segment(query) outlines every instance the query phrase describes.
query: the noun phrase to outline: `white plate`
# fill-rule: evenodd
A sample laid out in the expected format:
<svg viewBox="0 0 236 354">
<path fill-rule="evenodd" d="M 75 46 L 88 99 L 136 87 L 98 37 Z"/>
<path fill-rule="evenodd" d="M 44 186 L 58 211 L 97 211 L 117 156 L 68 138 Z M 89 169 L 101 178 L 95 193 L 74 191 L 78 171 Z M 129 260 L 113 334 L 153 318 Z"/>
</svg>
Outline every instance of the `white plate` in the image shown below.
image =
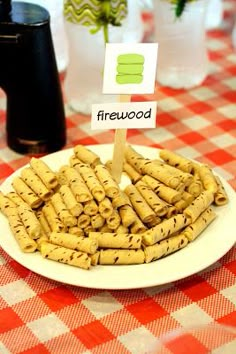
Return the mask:
<svg viewBox="0 0 236 354">
<path fill-rule="evenodd" d="M 235 224 L 236 194 L 229 184 L 222 180 L 229 197 L 229 204 L 225 206 L 216 208 L 218 216 L 198 238 L 183 249 L 167 257 L 148 264 L 121 266 L 97 266 L 88 271 L 45 259 L 39 253 L 27 254 L 21 252 L 9 228 L 7 219 L 0 213 L 0 221 L 1 233 L 0 244 L 6 253 L 19 263 L 34 272 L 51 279 L 61 282 L 77 286 L 101 289 L 129 289 L 149 287 L 168 283 L 179 280 L 196 273 L 206 268 L 218 260 L 223 256 L 232 248 L 236 241 Z M 43 159 L 52 168 L 56 170 L 63 164 L 67 163 L 69 158 L 73 150 L 69 149 L 45 156 Z M 104 161 L 112 157 L 113 145 L 95 145 L 88 148 L 97 153 Z M 157 158 L 158 150 L 152 148 L 140 146 L 134 146 L 135 149 L 146 157 L 153 158 Z M 4 192 L 11 190 L 11 182 L 13 178 L 20 170 L 9 176 L 2 185 L 0 189 Z"/>
</svg>

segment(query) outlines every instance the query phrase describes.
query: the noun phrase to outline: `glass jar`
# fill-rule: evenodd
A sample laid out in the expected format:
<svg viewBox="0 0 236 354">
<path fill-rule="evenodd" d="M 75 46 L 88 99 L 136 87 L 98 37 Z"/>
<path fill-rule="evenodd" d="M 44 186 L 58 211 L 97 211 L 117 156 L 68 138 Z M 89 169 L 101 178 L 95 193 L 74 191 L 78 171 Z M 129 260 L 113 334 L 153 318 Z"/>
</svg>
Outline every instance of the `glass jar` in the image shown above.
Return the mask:
<svg viewBox="0 0 236 354">
<path fill-rule="evenodd" d="M 182 15 L 178 18 L 176 17 L 173 5 L 169 0 L 154 0 L 154 8 L 155 34 L 155 39 L 159 44 L 159 49 L 157 67 L 157 80 L 159 84 L 175 88 L 189 88 L 202 84 L 208 73 L 208 57 L 206 44 L 205 25 L 205 20 L 207 5 L 207 0 L 198 0 L 187 3 Z"/>
<path fill-rule="evenodd" d="M 103 70 L 105 54 L 105 43 L 102 29 L 92 35 L 90 32 L 91 27 L 87 27 L 82 25 L 65 20 L 65 27 L 69 50 L 69 62 L 64 81 L 64 90 L 68 105 L 73 110 L 87 115 L 91 113 L 92 104 L 114 102 L 118 99 L 116 95 L 106 95 L 102 94 L 103 78 Z M 137 0 L 128 0 L 128 15 L 124 21 L 122 21 L 122 25 L 118 27 L 109 25 L 109 43 L 141 42 L 144 31 L 141 15 L 141 7 Z"/>
</svg>

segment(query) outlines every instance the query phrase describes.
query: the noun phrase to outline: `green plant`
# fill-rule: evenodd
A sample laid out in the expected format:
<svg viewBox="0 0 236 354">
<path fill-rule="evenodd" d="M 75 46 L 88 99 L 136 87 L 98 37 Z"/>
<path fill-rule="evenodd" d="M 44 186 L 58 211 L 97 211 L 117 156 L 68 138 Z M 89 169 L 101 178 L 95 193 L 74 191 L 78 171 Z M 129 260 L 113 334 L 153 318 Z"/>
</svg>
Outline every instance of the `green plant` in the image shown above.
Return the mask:
<svg viewBox="0 0 236 354">
<path fill-rule="evenodd" d="M 128 8 L 127 7 L 127 0 L 121 0 L 119 4 L 115 7 L 112 6 L 112 0 L 100 0 L 101 6 L 100 14 L 98 17 L 96 21 L 96 27 L 89 31 L 93 34 L 100 30 L 101 29 L 103 29 L 105 43 L 109 42 L 108 28 L 109 24 L 113 26 L 121 26 L 121 21 L 120 14 L 122 4 L 123 6 L 123 10 Z"/>
<path fill-rule="evenodd" d="M 179 18 L 180 18 L 184 11 L 187 4 L 188 3 L 193 1 L 195 0 L 170 0 L 170 2 L 174 5 L 174 9 L 176 17 Z"/>
<path fill-rule="evenodd" d="M 87 0 L 86 2 L 83 0 L 64 0 L 64 16 L 68 21 L 86 26 L 91 27 L 90 32 L 92 34 L 96 34 L 99 30 L 103 29 L 104 39 L 105 43 L 109 42 L 109 38 L 108 29 L 109 25 L 116 26 L 121 26 L 122 20 L 126 17 L 127 13 L 127 0 Z"/>
</svg>

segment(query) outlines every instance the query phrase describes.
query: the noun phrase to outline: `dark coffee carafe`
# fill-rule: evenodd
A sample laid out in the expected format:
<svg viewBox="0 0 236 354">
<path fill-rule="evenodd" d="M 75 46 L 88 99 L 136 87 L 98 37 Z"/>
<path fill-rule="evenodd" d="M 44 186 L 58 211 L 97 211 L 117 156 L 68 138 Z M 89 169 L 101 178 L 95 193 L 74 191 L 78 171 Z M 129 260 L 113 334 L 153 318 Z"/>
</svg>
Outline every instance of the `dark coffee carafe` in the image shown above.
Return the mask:
<svg viewBox="0 0 236 354">
<path fill-rule="evenodd" d="M 0 0 L 0 87 L 5 91 L 7 100 L 6 132 L 7 136 L 7 143 L 9 147 L 17 152 L 24 154 L 41 154 L 53 152 L 61 149 L 66 144 L 66 137 L 65 116 L 60 81 L 58 72 L 50 27 L 50 17 L 48 11 L 42 7 L 34 4 L 21 2 L 13 2 L 6 0 Z"/>
</svg>

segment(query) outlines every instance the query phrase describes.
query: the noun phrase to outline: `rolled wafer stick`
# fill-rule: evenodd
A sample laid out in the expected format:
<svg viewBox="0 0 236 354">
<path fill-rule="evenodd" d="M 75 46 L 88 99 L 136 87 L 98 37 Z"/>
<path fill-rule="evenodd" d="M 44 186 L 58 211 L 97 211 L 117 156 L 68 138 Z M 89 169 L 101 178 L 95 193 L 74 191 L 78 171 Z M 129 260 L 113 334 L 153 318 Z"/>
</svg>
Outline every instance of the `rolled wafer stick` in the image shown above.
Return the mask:
<svg viewBox="0 0 236 354">
<path fill-rule="evenodd" d="M 146 224 L 148 228 L 151 228 L 161 223 L 162 221 L 162 219 L 160 217 L 156 216 L 151 222 L 147 223 Z"/>
<path fill-rule="evenodd" d="M 73 234 L 65 233 L 61 233 L 51 232 L 49 236 L 49 241 L 54 244 L 79 251 L 81 251 L 90 254 L 94 254 L 97 250 L 98 246 L 98 242 L 96 239 L 92 238 L 84 237 L 80 237 Z"/>
<path fill-rule="evenodd" d="M 75 156 L 77 155 L 72 155 L 71 157 L 70 155 L 69 162 L 69 166 L 70 166 L 74 168 L 80 173 L 78 169 L 78 165 L 84 165 L 84 164 L 90 167 L 90 165 L 84 163 Z"/>
<path fill-rule="evenodd" d="M 41 225 L 35 214 L 28 204 L 24 202 L 21 203 L 23 204 L 18 205 L 17 208 L 18 213 L 27 231 L 27 232 L 32 239 L 36 239 L 40 237 L 41 233 Z"/>
<path fill-rule="evenodd" d="M 105 197 L 98 205 L 99 213 L 101 214 L 104 219 L 106 219 L 111 215 L 113 211 L 113 207 L 111 202 L 109 198 Z"/>
<path fill-rule="evenodd" d="M 154 162 L 165 169 L 174 176 L 175 176 L 180 179 L 184 186 L 187 186 L 191 184 L 193 180 L 193 176 L 191 173 L 185 172 L 179 169 L 164 162 L 160 160 L 154 160 Z"/>
<path fill-rule="evenodd" d="M 183 191 L 182 195 L 182 199 L 188 203 L 188 204 L 190 203 L 195 199 L 193 195 L 186 191 Z"/>
<path fill-rule="evenodd" d="M 12 200 L 7 197 L 0 191 L 0 209 L 5 216 L 7 217 L 10 228 L 20 248 L 23 252 L 30 253 L 34 252 L 37 248 L 37 244 L 29 235 L 19 215 L 18 210 L 16 205 Z"/>
<path fill-rule="evenodd" d="M 131 206 L 127 204 L 122 206 L 117 210 L 119 210 L 119 214 L 121 218 L 122 224 L 123 226 L 128 227 L 132 225 L 137 219 L 137 215 L 136 213 Z"/>
<path fill-rule="evenodd" d="M 186 187 L 186 191 L 193 195 L 195 197 L 199 196 L 199 195 L 202 191 L 203 190 L 203 186 L 200 178 L 198 173 L 194 171 L 193 176 L 193 181 L 190 185 Z"/>
<path fill-rule="evenodd" d="M 55 232 L 61 232 L 65 231 L 65 226 L 60 219 L 55 210 L 51 202 L 49 201 L 42 207 L 42 211 L 47 221 L 50 226 L 51 230 Z"/>
<path fill-rule="evenodd" d="M 78 226 L 79 227 L 83 229 L 84 229 L 90 225 L 90 220 L 91 220 L 90 216 L 83 213 L 78 217 L 77 221 L 78 220 L 77 224 Z"/>
<path fill-rule="evenodd" d="M 109 228 L 113 230 L 117 229 L 117 228 L 121 223 L 121 219 L 119 214 L 118 211 L 114 209 L 112 213 L 106 220 L 106 222 Z"/>
<path fill-rule="evenodd" d="M 175 205 L 168 205 L 168 210 L 166 215 L 164 216 L 168 219 L 178 214 L 178 211 Z"/>
<path fill-rule="evenodd" d="M 105 224 L 98 230 L 101 232 L 107 232 L 111 233 L 115 230 L 110 229 L 107 224 Z"/>
<path fill-rule="evenodd" d="M 43 202 L 43 200 L 23 181 L 23 179 L 17 176 L 18 177 L 14 177 L 12 184 L 13 189 L 15 190 L 18 195 L 20 195 L 23 200 L 28 204 L 29 204 L 32 209 L 37 209 Z"/>
<path fill-rule="evenodd" d="M 41 245 L 40 251 L 43 257 L 48 259 L 75 266 L 86 270 L 90 268 L 91 264 L 91 258 L 86 253 L 79 251 L 72 250 L 64 247 L 52 244 L 48 242 L 43 242 Z"/>
<path fill-rule="evenodd" d="M 37 245 L 37 249 L 40 251 L 42 243 L 50 241 L 49 240 L 49 239 L 47 235 L 43 232 L 42 232 L 40 237 L 37 239 L 35 241 Z"/>
<path fill-rule="evenodd" d="M 181 181 L 184 187 L 185 190 L 191 183 L 192 183 L 194 179 L 192 174 L 185 172 L 182 171 L 180 175 Z"/>
<path fill-rule="evenodd" d="M 227 204 L 229 201 L 229 199 L 226 191 L 219 177 L 217 176 L 215 176 L 215 177 L 217 184 L 217 190 L 214 195 L 214 204 L 218 206 L 221 206 Z"/>
<path fill-rule="evenodd" d="M 17 214 L 16 213 L 16 205 L 10 198 L 5 195 L 0 191 L 0 209 L 3 214 L 7 217 L 12 214 L 13 215 Z"/>
<path fill-rule="evenodd" d="M 70 159 L 70 163 L 80 174 L 84 180 L 87 186 L 94 198 L 96 200 L 99 202 L 105 198 L 105 193 L 104 189 L 102 185 L 96 176 L 93 169 L 88 164 L 82 163 L 75 157 L 71 157 Z"/>
<path fill-rule="evenodd" d="M 212 208 L 210 207 L 209 206 L 195 221 L 195 222 L 187 226 L 183 232 L 183 233 L 187 238 L 190 242 L 191 241 L 195 240 L 210 223 L 216 218 L 216 214 Z"/>
<path fill-rule="evenodd" d="M 81 145 L 76 145 L 73 150 L 74 150 L 75 155 L 78 159 L 87 164 L 92 166 L 93 167 L 97 166 L 96 165 L 101 163 L 100 158 L 100 157 L 85 146 Z"/>
<path fill-rule="evenodd" d="M 186 208 L 185 208 L 183 212 L 185 216 L 191 218 L 192 223 L 196 221 L 200 214 L 211 205 L 214 199 L 214 196 L 212 192 L 208 190 L 204 190 L 198 197 L 194 199 L 192 203 Z"/>
<path fill-rule="evenodd" d="M 131 202 L 134 209 L 142 221 L 142 222 L 146 223 L 151 221 L 151 220 L 155 218 L 155 214 L 153 210 L 150 207 L 137 189 L 134 185 L 130 184 L 131 185 L 126 186 L 124 191 L 128 196 Z"/>
<path fill-rule="evenodd" d="M 93 216 L 97 214 L 98 212 L 98 206 L 96 202 L 94 201 L 96 200 L 91 200 L 89 201 L 88 201 L 83 204 L 83 208 L 84 214 L 91 216 Z"/>
<path fill-rule="evenodd" d="M 199 183 L 194 182 L 189 186 L 188 186 L 186 190 L 195 197 L 199 196 L 200 192 L 201 194 L 202 189 L 201 185 L 197 184 Z"/>
<path fill-rule="evenodd" d="M 99 248 L 100 247 L 101 248 L 130 249 L 137 249 L 141 248 L 141 245 L 142 239 L 141 235 L 127 233 L 127 234 L 108 233 L 98 232 L 90 232 L 89 234 L 89 238 L 97 240 Z"/>
<path fill-rule="evenodd" d="M 141 174 L 142 176 L 143 172 L 142 168 L 145 162 L 150 160 L 145 158 L 129 145 L 127 145 L 125 151 L 125 158 L 128 163 L 140 174 Z"/>
<path fill-rule="evenodd" d="M 78 217 L 83 211 L 83 205 L 77 201 L 73 193 L 68 185 L 62 185 L 59 190 L 59 194 L 60 193 L 65 204 L 68 209 L 73 216 Z"/>
<path fill-rule="evenodd" d="M 70 167 L 64 167 L 63 173 L 67 179 L 68 182 L 73 194 L 78 202 L 82 203 L 93 199 L 93 197 L 83 179 L 78 172 L 74 168 Z"/>
<path fill-rule="evenodd" d="M 26 203 L 28 206 L 29 204 L 24 201 L 19 194 L 14 191 L 11 191 L 7 193 L 6 196 L 7 197 L 16 205 L 18 205 L 16 206 L 23 204 L 21 203 Z"/>
<path fill-rule="evenodd" d="M 179 185 L 176 187 L 176 190 L 181 193 L 185 190 L 186 186 L 184 182 L 180 181 Z"/>
<path fill-rule="evenodd" d="M 44 201 L 46 201 L 50 199 L 52 193 L 51 192 L 42 181 L 34 171 L 33 169 L 29 167 L 25 167 L 21 172 L 21 177 L 26 184 Z"/>
<path fill-rule="evenodd" d="M 15 205 L 17 209 L 17 211 L 28 233 L 31 238 L 35 239 L 39 238 L 42 231 L 41 225 L 35 213 L 31 207 L 15 192 L 12 191 L 6 194 L 6 195 Z"/>
<path fill-rule="evenodd" d="M 69 167 L 69 165 L 64 165 L 62 166 L 61 166 L 57 172 L 57 177 L 59 185 L 68 185 L 68 181 L 65 175 L 65 169 Z"/>
<path fill-rule="evenodd" d="M 113 199 L 112 200 L 112 204 L 113 208 L 117 209 L 121 207 L 122 206 L 126 205 L 130 205 L 131 207 L 131 203 L 127 195 L 127 194 L 122 191 L 120 191 L 119 195 Z"/>
<path fill-rule="evenodd" d="M 68 233 L 78 236 L 84 236 L 84 230 L 81 228 L 77 226 L 72 226 L 74 227 L 69 227 L 68 229 Z"/>
<path fill-rule="evenodd" d="M 43 210 L 38 210 L 37 212 L 36 210 L 36 215 L 38 220 L 39 220 L 43 233 L 47 235 L 52 231 L 48 222 L 43 212 L 41 211 Z"/>
<path fill-rule="evenodd" d="M 185 208 L 190 204 L 188 203 L 184 200 L 182 199 L 175 203 L 175 205 L 174 205 L 178 213 L 182 213 Z"/>
<path fill-rule="evenodd" d="M 139 217 L 137 216 L 135 220 L 131 226 L 130 227 L 130 232 L 134 234 L 143 234 L 147 229 L 147 228 L 143 223 Z"/>
<path fill-rule="evenodd" d="M 212 193 L 216 193 L 218 188 L 216 179 L 210 167 L 206 165 L 196 165 L 196 168 L 203 185 L 205 189 L 211 191 Z"/>
<path fill-rule="evenodd" d="M 27 232 L 19 215 L 17 209 L 16 204 L 13 202 L 0 191 L 0 208 L 4 215 L 7 217 L 10 228 L 20 248 L 23 252 L 30 253 L 34 252 L 37 248 L 37 243 L 31 238 Z"/>
<path fill-rule="evenodd" d="M 91 265 L 94 266 L 98 265 L 99 263 L 100 251 L 97 251 L 97 252 L 91 255 L 90 253 L 89 257 L 91 258 Z"/>
<path fill-rule="evenodd" d="M 181 234 L 176 236 L 170 237 L 155 244 L 150 246 L 144 247 L 145 261 L 145 263 L 149 263 L 162 257 L 167 256 L 167 255 L 175 252 L 183 248 L 188 244 L 188 240 L 186 236 L 183 234 Z"/>
<path fill-rule="evenodd" d="M 102 216 L 102 215 L 98 213 L 98 214 L 91 216 L 91 226 L 95 229 L 99 229 L 105 224 L 105 220 Z"/>
<path fill-rule="evenodd" d="M 42 159 L 37 159 L 39 158 L 32 157 L 30 161 L 30 166 L 43 182 L 48 189 L 53 189 L 57 187 L 58 183 L 56 173 L 54 173 L 51 169 Z"/>
<path fill-rule="evenodd" d="M 92 226 L 91 224 L 89 225 L 88 226 L 84 228 L 84 233 L 87 238 L 90 232 L 95 232 L 96 231 Z"/>
<path fill-rule="evenodd" d="M 181 183 L 181 178 L 177 176 L 172 174 L 166 169 L 161 166 L 160 166 L 153 161 L 150 160 L 145 162 L 142 167 L 143 173 L 155 178 L 166 185 L 174 189 L 176 189 Z"/>
<path fill-rule="evenodd" d="M 128 227 L 123 226 L 125 225 L 120 224 L 117 229 L 114 230 L 115 233 L 120 234 L 125 234 L 129 233 L 129 231 Z"/>
<path fill-rule="evenodd" d="M 142 178 L 142 181 L 146 182 L 145 183 L 151 187 L 151 188 L 160 198 L 168 203 L 173 204 L 179 201 L 182 197 L 181 192 L 167 186 L 156 179 L 148 175 L 144 175 Z"/>
<path fill-rule="evenodd" d="M 104 250 L 100 250 L 99 264 L 105 265 L 106 264 L 111 265 L 140 264 L 144 263 L 144 254 L 143 250 L 139 249 L 135 250 L 119 249 L 121 250 L 113 249 L 106 249 Z"/>
<path fill-rule="evenodd" d="M 105 191 L 106 196 L 110 198 L 114 198 L 118 196 L 120 191 L 119 187 L 117 183 L 113 178 L 111 174 L 107 168 L 103 165 L 97 165 L 94 170 L 96 175 L 98 179 L 102 185 Z"/>
<path fill-rule="evenodd" d="M 10 228 L 21 250 L 26 253 L 33 253 L 37 248 L 37 243 L 31 238 L 27 232 L 25 227 L 22 222 L 20 217 L 16 211 L 15 215 L 11 214 L 12 215 L 8 215 L 8 220 Z"/>
<path fill-rule="evenodd" d="M 142 175 L 131 165 L 127 162 L 124 162 L 123 165 L 123 169 L 126 173 L 132 182 L 132 183 L 136 183 L 137 182 L 141 179 Z"/>
<path fill-rule="evenodd" d="M 193 162 L 190 160 L 176 153 L 166 149 L 162 149 L 164 150 L 160 150 L 159 156 L 161 156 L 159 157 L 168 163 L 168 164 L 177 168 L 183 171 L 188 173 L 192 173 L 193 169 Z"/>
<path fill-rule="evenodd" d="M 162 216 L 166 215 L 168 211 L 168 207 L 165 201 L 164 203 L 151 188 L 145 182 L 141 180 L 136 183 L 135 186 L 143 197 L 147 203 L 155 213 L 158 216 Z"/>
<path fill-rule="evenodd" d="M 175 203 L 174 205 L 178 211 L 179 212 L 181 213 L 187 206 L 191 204 L 191 202 L 195 199 L 194 196 L 186 191 L 183 191 L 182 194 L 182 199 Z"/>
<path fill-rule="evenodd" d="M 191 221 L 191 219 L 186 217 L 184 214 L 178 214 L 166 220 L 165 220 L 159 224 L 148 230 L 143 233 L 143 241 L 144 245 L 148 245 L 146 246 L 152 245 L 164 239 L 169 237 L 173 234 L 189 225 Z"/>
<path fill-rule="evenodd" d="M 51 198 L 51 202 L 58 216 L 62 222 L 66 227 L 70 227 L 78 225 L 77 224 L 77 220 L 75 216 L 73 216 L 67 208 L 60 193 L 58 192 L 57 191 Z"/>
</svg>

